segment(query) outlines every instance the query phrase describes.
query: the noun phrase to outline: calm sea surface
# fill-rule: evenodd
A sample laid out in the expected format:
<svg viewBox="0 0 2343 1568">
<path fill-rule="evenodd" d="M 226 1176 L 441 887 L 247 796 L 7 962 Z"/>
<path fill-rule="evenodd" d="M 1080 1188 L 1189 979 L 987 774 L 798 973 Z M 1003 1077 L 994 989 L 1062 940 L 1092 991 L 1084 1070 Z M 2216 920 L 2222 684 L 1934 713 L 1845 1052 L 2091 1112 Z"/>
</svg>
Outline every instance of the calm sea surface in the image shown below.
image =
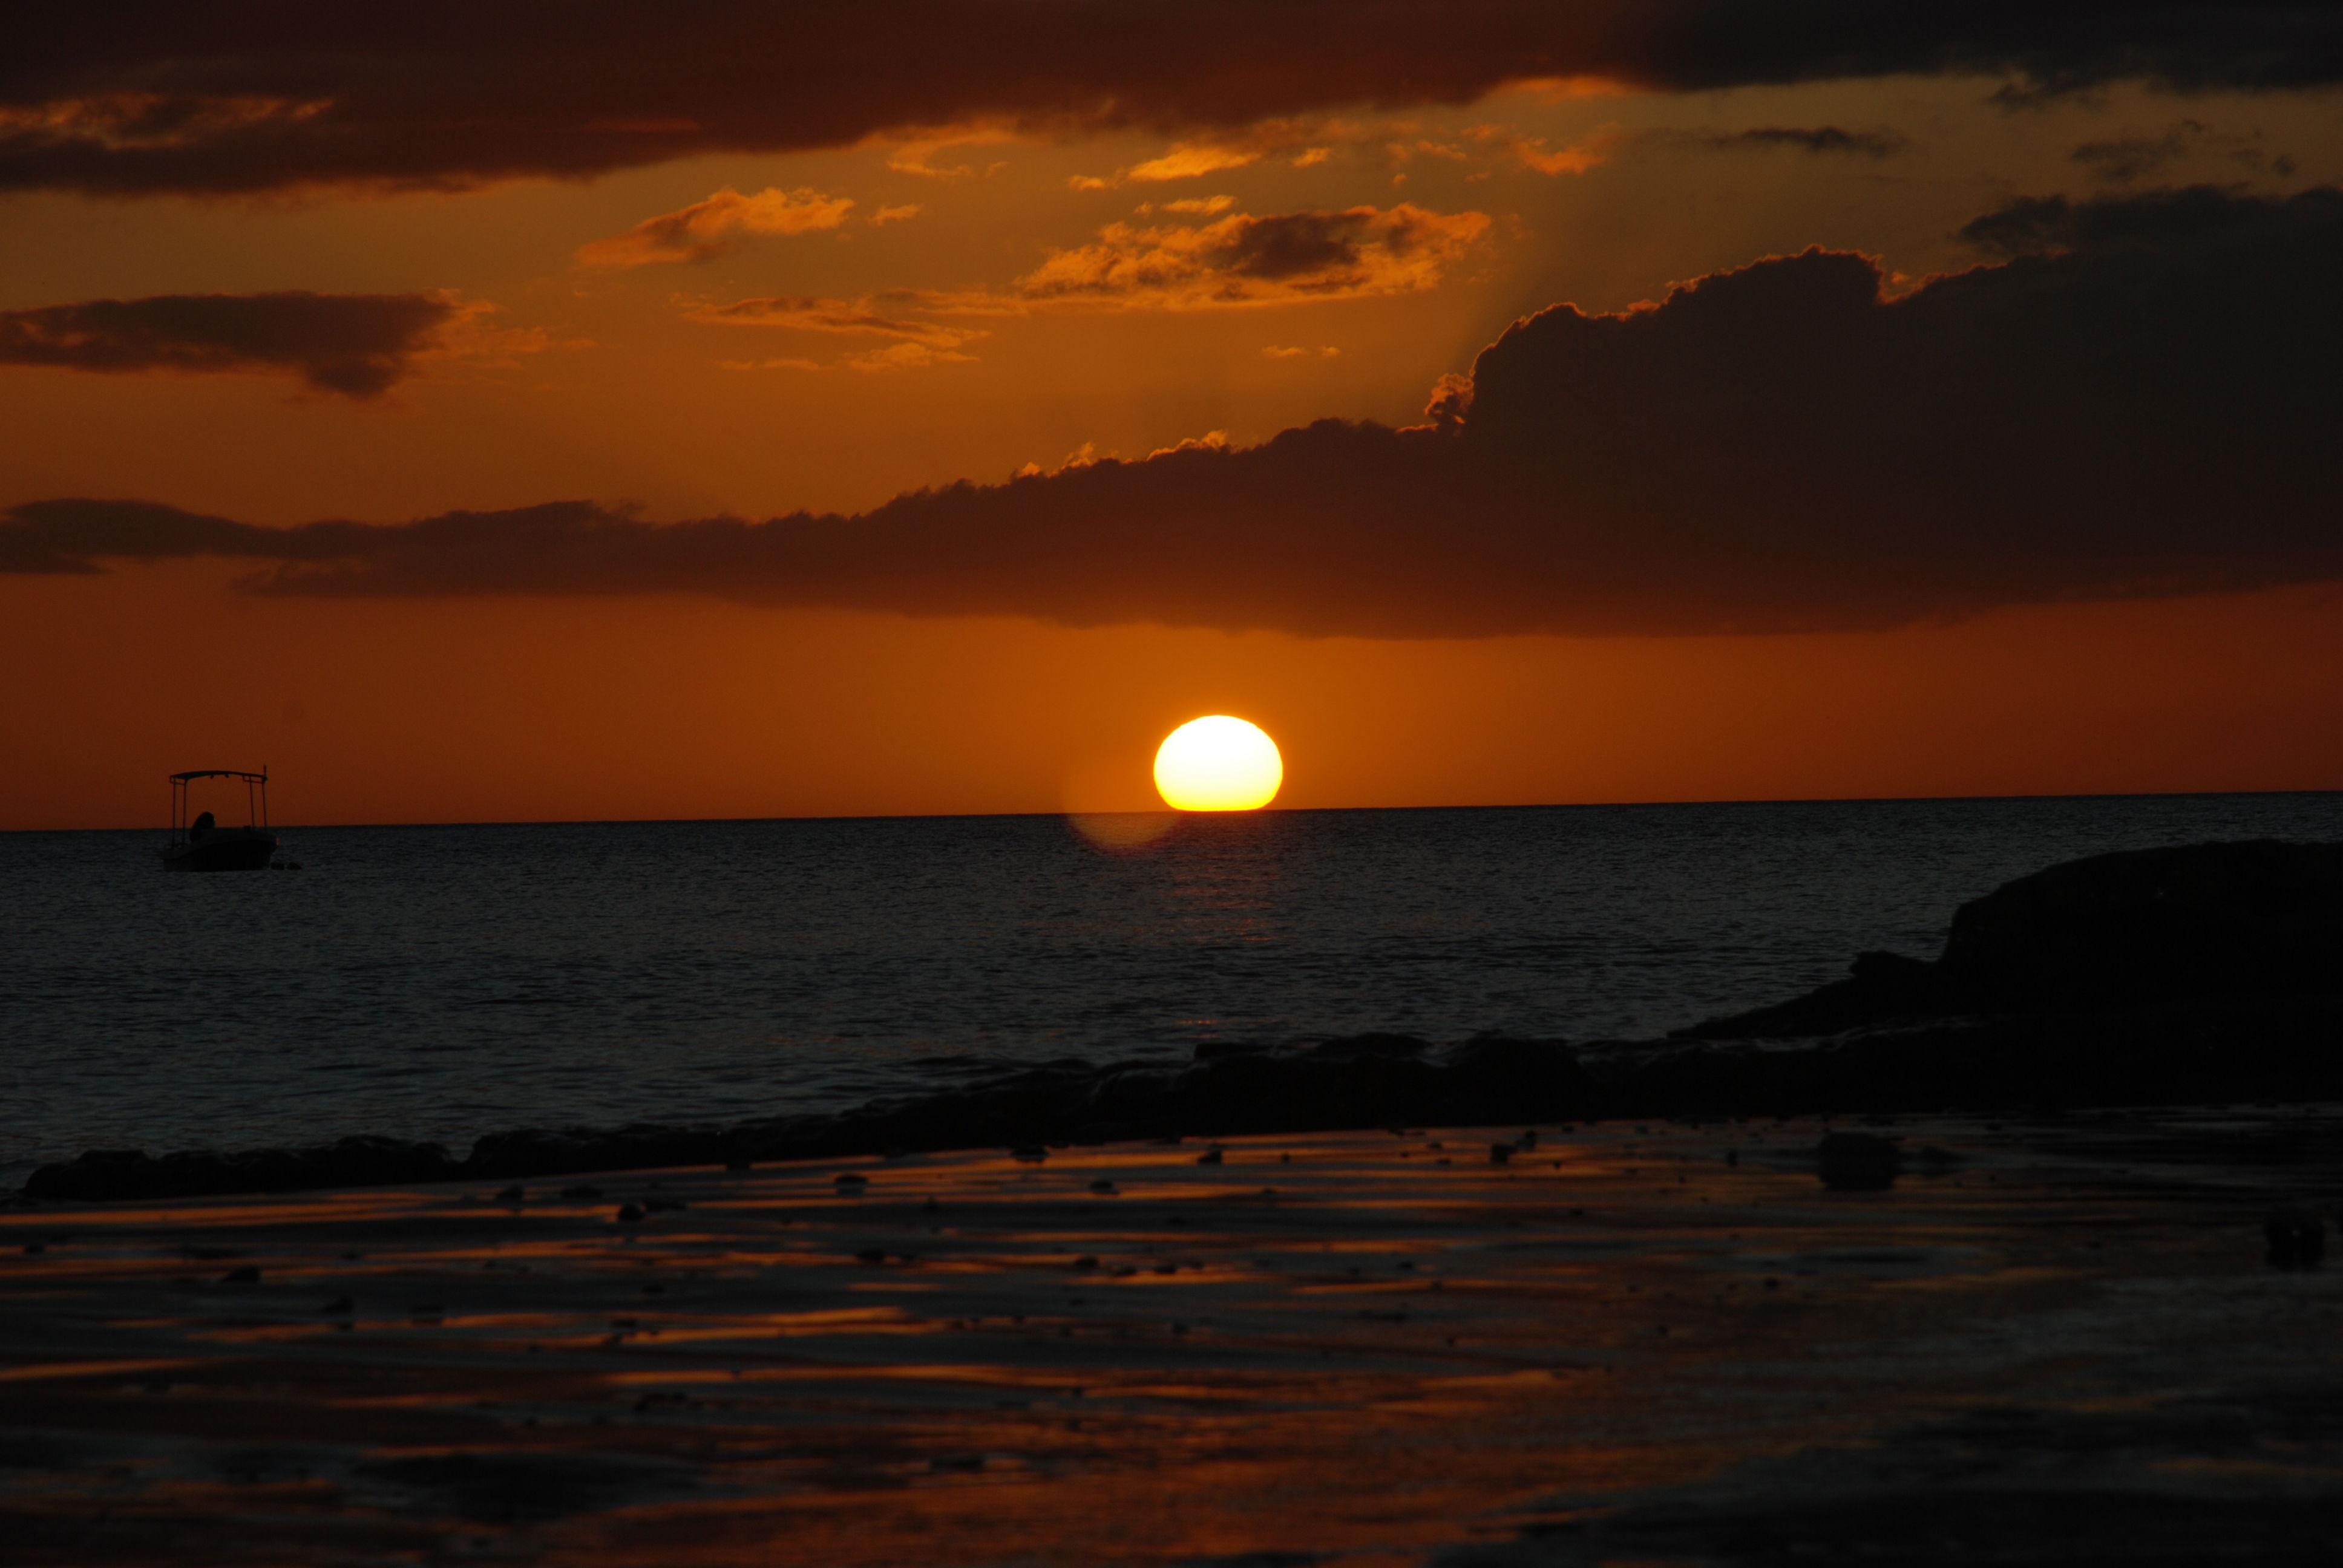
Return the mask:
<svg viewBox="0 0 2343 1568">
<path fill-rule="evenodd" d="M 285 829 L 298 871 L 172 877 L 156 869 L 154 832 L 0 833 L 0 1175 L 89 1147 L 238 1148 L 373 1131 L 465 1142 L 510 1126 L 749 1116 L 940 1088 L 1049 1058 L 1184 1060 L 1202 1040 L 1291 1040 L 1383 1028 L 1450 1040 L 1487 1030 L 1581 1039 L 1652 1036 L 1718 1012 L 1772 1001 L 1838 976 L 1861 948 L 1935 954 L 1954 905 L 2013 877 L 2077 854 L 2217 838 L 2343 839 L 2343 794 L 1285 812 L 1187 819 L 1146 849 L 1101 851 L 1059 817 Z"/>
</svg>

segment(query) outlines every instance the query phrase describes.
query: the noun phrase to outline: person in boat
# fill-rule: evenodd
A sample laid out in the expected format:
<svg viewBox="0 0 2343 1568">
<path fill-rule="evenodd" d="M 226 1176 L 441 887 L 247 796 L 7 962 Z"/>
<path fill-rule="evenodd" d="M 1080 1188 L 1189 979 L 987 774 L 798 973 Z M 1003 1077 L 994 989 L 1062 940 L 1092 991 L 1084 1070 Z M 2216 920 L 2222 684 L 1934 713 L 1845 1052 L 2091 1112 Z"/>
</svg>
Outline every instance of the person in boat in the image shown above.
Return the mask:
<svg viewBox="0 0 2343 1568">
<path fill-rule="evenodd" d="M 189 827 L 188 837 L 191 841 L 199 840 L 208 836 L 216 827 L 216 819 L 212 811 L 206 810 L 199 814 Z"/>
</svg>

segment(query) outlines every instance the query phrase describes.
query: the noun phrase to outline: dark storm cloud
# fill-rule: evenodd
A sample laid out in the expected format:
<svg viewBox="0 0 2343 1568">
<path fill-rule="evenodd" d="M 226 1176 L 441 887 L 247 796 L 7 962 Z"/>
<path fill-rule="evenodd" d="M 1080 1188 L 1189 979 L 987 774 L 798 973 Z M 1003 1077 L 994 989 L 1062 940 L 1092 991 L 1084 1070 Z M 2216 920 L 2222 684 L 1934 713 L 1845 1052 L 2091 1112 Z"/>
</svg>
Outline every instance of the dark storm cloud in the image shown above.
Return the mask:
<svg viewBox="0 0 2343 1568">
<path fill-rule="evenodd" d="M 707 153 L 833 147 L 904 127 L 990 121 L 1045 132 L 1221 129 L 1336 106 L 1465 103 L 1510 80 L 1592 75 L 1670 91 L 1902 73 L 1976 72 L 2011 79 L 2016 102 L 2132 78 L 2187 89 L 2301 87 L 2343 80 L 2343 17 L 2333 4 L 2140 4 L 2119 0 L 1984 0 L 1885 5 L 1875 0 L 922 0 L 860 6 L 679 0 L 655 7 L 613 0 L 411 0 L 394 5 L 264 0 L 215 7 L 127 0 L 105 5 L 15 5 L 0 22 L 0 186 L 117 194 L 260 191 L 319 182 L 450 187 L 518 175 L 578 177 Z"/>
<path fill-rule="evenodd" d="M 0 363 L 116 373 L 275 371 L 296 373 L 317 388 L 361 398 L 378 396 L 408 372 L 413 356 L 458 313 L 456 305 L 427 295 L 326 295 L 297 291 L 243 296 L 166 296 L 126 300 L 105 299 L 0 313 Z"/>
<path fill-rule="evenodd" d="M 0 558 L 24 569 L 74 569 L 107 558 L 220 554 L 274 560 L 250 588 L 295 594 L 704 594 L 759 604 L 1394 637 L 1756 632 L 1890 627 L 2025 602 L 2183 594 L 2343 577 L 2334 432 L 2343 419 L 2343 192 L 2327 188 L 2277 201 L 2200 188 L 2127 199 L 2022 201 L 1970 226 L 1971 237 L 2009 257 L 1888 297 L 1869 258 L 1818 249 L 1700 278 L 1655 307 L 1604 317 L 1561 305 L 1517 323 L 1478 357 L 1471 381 L 1443 383 L 1431 424 L 1404 430 L 1329 419 L 1242 450 L 1205 447 L 903 497 L 869 514 L 649 525 L 579 502 L 370 528 L 343 522 L 271 531 L 116 503 L 42 503 L 0 525 Z"/>
</svg>

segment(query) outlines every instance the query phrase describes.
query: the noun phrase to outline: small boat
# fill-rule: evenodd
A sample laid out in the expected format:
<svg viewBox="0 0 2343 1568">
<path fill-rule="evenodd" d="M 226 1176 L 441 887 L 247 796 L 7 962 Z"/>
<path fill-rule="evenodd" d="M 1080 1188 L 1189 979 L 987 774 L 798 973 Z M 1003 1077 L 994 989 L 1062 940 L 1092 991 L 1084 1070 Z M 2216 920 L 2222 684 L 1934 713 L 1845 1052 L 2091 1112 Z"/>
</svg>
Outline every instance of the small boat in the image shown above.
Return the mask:
<svg viewBox="0 0 2343 1568">
<path fill-rule="evenodd" d="M 268 825 L 266 795 L 267 775 L 265 768 L 258 773 L 227 769 L 190 770 L 171 775 L 173 806 L 170 840 L 157 850 L 166 870 L 182 872 L 267 869 L 280 842 Z M 218 826 L 213 812 L 207 809 L 188 819 L 188 787 L 191 781 L 216 778 L 244 781 L 247 790 L 248 824 L 241 828 Z"/>
</svg>

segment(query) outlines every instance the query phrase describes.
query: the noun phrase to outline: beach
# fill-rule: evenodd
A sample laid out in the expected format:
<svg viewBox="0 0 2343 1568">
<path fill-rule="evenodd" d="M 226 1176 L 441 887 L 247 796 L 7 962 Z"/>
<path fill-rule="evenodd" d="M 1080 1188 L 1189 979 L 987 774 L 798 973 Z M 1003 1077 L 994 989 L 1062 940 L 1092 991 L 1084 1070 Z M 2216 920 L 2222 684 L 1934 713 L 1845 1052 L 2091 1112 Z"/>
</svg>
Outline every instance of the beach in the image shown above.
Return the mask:
<svg viewBox="0 0 2343 1568">
<path fill-rule="evenodd" d="M 2343 5 L 951 0 L 946 5 L 147 5 L 12 12 L 0 57 L 0 1568 L 1770 1568 L 1823 1561 L 2070 1567 L 2343 1562 L 2343 560 L 2333 434 L 2343 410 Z"/>
<path fill-rule="evenodd" d="M 2271 1215 L 2333 1218 L 2343 1182 L 2343 1106 L 2078 1112 L 2028 1120 L 1730 1121 L 1388 1130 L 879 1158 L 146 1203 L 22 1205 L 0 1212 L 0 1423 L 8 1432 L 0 1526 L 23 1563 L 252 1563 L 1500 1564 L 1771 1561 L 1808 1551 L 2015 1561 L 2310 1561 L 2343 1469 L 2333 1322 L 2343 1278 L 2271 1250 Z M 1831 1131 L 1894 1143 L 1890 1185 L 1825 1186 L 1814 1151 Z"/>
</svg>

